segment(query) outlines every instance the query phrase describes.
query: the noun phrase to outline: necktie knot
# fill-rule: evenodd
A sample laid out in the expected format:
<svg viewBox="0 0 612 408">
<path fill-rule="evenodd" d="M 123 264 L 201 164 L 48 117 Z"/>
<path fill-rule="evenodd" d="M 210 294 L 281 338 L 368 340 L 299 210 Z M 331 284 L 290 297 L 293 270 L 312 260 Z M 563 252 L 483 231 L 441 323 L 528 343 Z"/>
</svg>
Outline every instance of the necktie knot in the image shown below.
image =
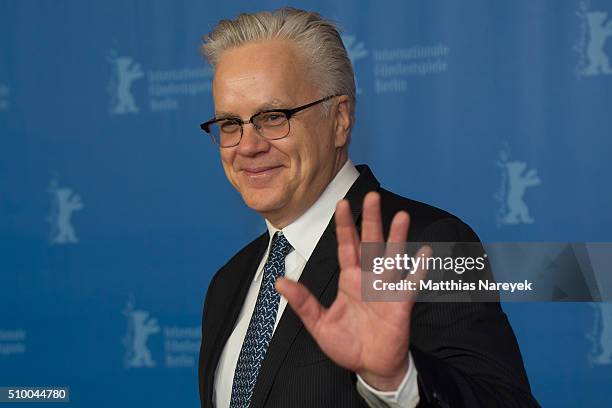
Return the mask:
<svg viewBox="0 0 612 408">
<path fill-rule="evenodd" d="M 271 244 L 270 252 L 264 270 L 264 281 L 265 279 L 265 275 L 269 275 L 274 283 L 279 276 L 284 276 L 285 268 L 284 262 L 287 255 L 293 248 L 286 238 L 281 232 L 276 232 L 273 237 Z"/>
<path fill-rule="evenodd" d="M 276 232 L 273 237 L 270 252 L 269 259 L 276 260 L 280 260 L 284 261 L 285 258 L 289 252 L 293 249 L 291 245 L 286 238 L 281 232 Z"/>
</svg>

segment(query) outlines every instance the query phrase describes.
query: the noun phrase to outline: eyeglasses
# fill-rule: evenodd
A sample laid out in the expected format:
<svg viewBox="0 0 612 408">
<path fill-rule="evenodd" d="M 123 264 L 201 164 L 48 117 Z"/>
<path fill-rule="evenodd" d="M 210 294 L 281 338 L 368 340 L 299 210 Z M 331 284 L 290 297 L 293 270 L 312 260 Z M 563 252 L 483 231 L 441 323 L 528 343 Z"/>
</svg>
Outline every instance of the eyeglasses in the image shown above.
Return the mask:
<svg viewBox="0 0 612 408">
<path fill-rule="evenodd" d="M 268 140 L 277 140 L 286 137 L 290 131 L 290 119 L 296 113 L 331 99 L 340 95 L 331 95 L 310 103 L 291 109 L 275 109 L 267 110 L 254 114 L 247 122 L 238 117 L 218 118 L 214 118 L 200 125 L 201 129 L 210 135 L 214 143 L 223 148 L 227 148 L 237 146 L 240 142 L 243 135 L 243 129 L 244 125 L 251 123 L 255 128 L 258 134 Z"/>
</svg>

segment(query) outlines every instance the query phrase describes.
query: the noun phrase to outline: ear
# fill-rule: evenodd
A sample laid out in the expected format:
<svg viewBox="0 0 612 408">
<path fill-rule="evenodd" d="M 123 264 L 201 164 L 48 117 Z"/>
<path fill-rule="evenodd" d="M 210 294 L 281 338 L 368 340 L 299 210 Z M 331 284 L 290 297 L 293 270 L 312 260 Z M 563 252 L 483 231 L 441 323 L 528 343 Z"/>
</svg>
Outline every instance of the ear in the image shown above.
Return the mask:
<svg viewBox="0 0 612 408">
<path fill-rule="evenodd" d="M 352 120 L 350 112 L 351 110 L 351 103 L 349 97 L 346 95 L 337 96 L 337 101 L 338 103 L 333 113 L 335 117 L 335 148 L 343 147 L 347 145 L 352 124 Z"/>
</svg>

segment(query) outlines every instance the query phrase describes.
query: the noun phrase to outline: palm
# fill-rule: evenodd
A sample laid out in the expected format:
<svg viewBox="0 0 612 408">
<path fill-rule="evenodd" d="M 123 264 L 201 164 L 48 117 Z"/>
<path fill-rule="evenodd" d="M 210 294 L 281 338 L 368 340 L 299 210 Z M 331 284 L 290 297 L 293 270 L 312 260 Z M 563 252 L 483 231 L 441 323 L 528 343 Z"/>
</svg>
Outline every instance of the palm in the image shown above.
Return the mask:
<svg viewBox="0 0 612 408">
<path fill-rule="evenodd" d="M 283 279 L 278 281 L 278 289 L 299 316 L 323 352 L 339 365 L 364 376 L 372 376 L 378 379 L 389 379 L 392 384 L 395 378 L 406 370 L 410 333 L 410 319 L 414 297 L 401 302 L 367 302 L 362 299 L 361 284 L 360 241 L 384 243 L 383 239 L 379 197 L 377 193 L 369 193 L 364 202 L 363 219 L 361 241 L 358 237 L 347 202 L 340 202 L 336 212 L 336 220 L 338 243 L 338 254 L 341 268 L 338 293 L 334 303 L 326 310 L 303 285 Z M 394 217 L 387 242 L 402 242 L 406 240 L 409 226 L 408 214 L 401 212 Z"/>
</svg>

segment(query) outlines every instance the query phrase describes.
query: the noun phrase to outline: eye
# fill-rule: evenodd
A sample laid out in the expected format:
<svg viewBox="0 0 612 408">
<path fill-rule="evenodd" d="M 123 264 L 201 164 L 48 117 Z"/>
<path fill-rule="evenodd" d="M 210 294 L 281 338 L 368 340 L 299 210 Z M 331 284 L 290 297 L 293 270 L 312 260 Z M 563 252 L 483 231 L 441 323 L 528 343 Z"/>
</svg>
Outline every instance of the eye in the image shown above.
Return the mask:
<svg viewBox="0 0 612 408">
<path fill-rule="evenodd" d="M 240 125 L 237 121 L 233 120 L 227 120 L 219 122 L 218 123 L 218 124 L 220 128 L 223 133 L 234 133 L 240 131 Z"/>
<path fill-rule="evenodd" d="M 278 126 L 283 124 L 286 120 L 285 115 L 281 112 L 269 112 L 261 115 L 258 122 L 263 126 Z"/>
</svg>

